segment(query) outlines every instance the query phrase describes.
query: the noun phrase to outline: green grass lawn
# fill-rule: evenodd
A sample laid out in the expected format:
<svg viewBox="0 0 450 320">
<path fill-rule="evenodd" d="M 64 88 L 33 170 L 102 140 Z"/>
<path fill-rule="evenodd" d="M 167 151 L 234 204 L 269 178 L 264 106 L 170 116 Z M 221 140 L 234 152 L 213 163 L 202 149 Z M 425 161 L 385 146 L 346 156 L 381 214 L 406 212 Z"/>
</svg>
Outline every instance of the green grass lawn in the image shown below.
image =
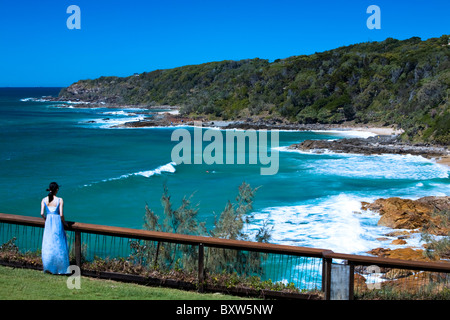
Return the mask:
<svg viewBox="0 0 450 320">
<path fill-rule="evenodd" d="M 160 287 L 151 287 L 129 283 L 125 283 L 108 280 L 103 280 L 85 277 L 81 277 L 80 289 L 69 289 L 67 286 L 67 276 L 61 276 L 45 274 L 41 271 L 0 266 L 0 300 L 236 300 L 241 298 L 229 295 L 209 293 L 201 294 L 191 291 L 186 291 Z"/>
</svg>

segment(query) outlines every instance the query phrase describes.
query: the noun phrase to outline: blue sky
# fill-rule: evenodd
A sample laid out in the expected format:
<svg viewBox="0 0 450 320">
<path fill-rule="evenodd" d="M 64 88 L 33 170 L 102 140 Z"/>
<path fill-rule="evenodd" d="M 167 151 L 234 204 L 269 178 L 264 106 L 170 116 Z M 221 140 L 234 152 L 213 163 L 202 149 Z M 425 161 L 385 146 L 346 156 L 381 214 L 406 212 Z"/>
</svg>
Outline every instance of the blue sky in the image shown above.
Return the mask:
<svg viewBox="0 0 450 320">
<path fill-rule="evenodd" d="M 371 41 L 381 41 L 389 37 L 403 40 L 417 35 L 424 40 L 450 33 L 450 0 L 412 0 L 408 1 L 362 0 L 330 1 L 278 0 L 207 0 L 167 0 L 161 1 L 67 0 L 14 1 L 0 0 L 0 86 L 67 86 L 81 79 L 91 79 L 103 76 L 126 76 L 136 73 L 214 61 L 259 58 L 273 60 L 286 57 L 323 51 L 350 44 Z M 70 15 L 66 11 L 70 5 L 77 5 L 81 10 L 81 30 L 69 30 L 65 24 Z M 381 10 L 381 29 L 367 29 L 366 22 L 370 15 L 366 11 L 370 5 L 377 5 Z"/>
</svg>

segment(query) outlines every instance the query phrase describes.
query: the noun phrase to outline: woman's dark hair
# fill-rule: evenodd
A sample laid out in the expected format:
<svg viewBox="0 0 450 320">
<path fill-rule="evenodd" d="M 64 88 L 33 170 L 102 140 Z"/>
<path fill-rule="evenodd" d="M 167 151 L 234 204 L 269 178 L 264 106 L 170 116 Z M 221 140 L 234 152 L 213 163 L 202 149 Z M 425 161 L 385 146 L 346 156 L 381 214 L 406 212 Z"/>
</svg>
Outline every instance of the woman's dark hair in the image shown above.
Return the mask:
<svg viewBox="0 0 450 320">
<path fill-rule="evenodd" d="M 48 189 L 45 191 L 49 191 L 48 198 L 49 198 L 48 201 L 49 203 L 53 201 L 54 195 L 59 188 L 59 185 L 55 182 L 51 182 Z"/>
</svg>

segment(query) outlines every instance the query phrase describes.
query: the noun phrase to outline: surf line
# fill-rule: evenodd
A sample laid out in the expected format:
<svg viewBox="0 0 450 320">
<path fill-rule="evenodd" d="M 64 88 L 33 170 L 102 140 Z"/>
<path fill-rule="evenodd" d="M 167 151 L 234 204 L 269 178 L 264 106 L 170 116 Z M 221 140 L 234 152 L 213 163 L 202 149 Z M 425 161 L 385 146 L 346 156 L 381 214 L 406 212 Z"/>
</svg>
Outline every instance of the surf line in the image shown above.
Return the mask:
<svg viewBox="0 0 450 320">
<path fill-rule="evenodd" d="M 202 122 L 194 121 L 194 137 L 192 139 L 190 130 L 180 128 L 173 131 L 171 137 L 171 141 L 180 141 L 173 148 L 171 154 L 171 160 L 177 164 L 205 164 L 209 165 L 216 164 L 235 164 L 235 155 L 236 157 L 236 164 L 246 164 L 246 143 L 248 140 L 248 164 L 256 165 L 261 164 L 260 175 L 273 175 L 277 173 L 279 169 L 279 134 L 278 130 L 269 130 L 270 134 L 270 147 L 268 147 L 268 130 L 261 129 L 259 130 L 250 129 L 246 130 L 225 130 L 225 140 L 221 130 L 211 128 L 204 131 L 202 127 Z M 203 142 L 211 142 L 203 148 Z M 224 151 L 224 140 L 226 150 Z"/>
</svg>

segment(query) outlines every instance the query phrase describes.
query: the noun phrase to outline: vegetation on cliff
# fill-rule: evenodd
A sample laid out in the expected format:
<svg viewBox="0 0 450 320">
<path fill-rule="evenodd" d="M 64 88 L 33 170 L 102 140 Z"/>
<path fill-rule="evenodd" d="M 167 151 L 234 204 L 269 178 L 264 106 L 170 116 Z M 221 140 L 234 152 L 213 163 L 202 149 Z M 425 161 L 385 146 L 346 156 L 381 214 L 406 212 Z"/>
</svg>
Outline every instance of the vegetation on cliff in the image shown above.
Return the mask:
<svg viewBox="0 0 450 320">
<path fill-rule="evenodd" d="M 450 107 L 448 99 L 450 91 L 450 47 L 448 43 L 449 35 L 422 41 L 418 36 L 402 41 L 389 38 L 384 41 L 362 43 L 310 55 L 295 56 L 270 62 L 259 58 L 237 61 L 225 61 L 185 66 L 167 70 L 158 70 L 128 77 L 102 77 L 91 80 L 81 80 L 62 90 L 59 98 L 120 104 L 179 105 L 185 115 L 206 115 L 211 118 L 230 119 L 243 119 L 254 116 L 270 119 L 283 119 L 294 123 L 309 124 L 313 123 L 334 124 L 349 121 L 361 124 L 374 123 L 385 125 L 395 125 L 405 130 L 402 138 L 414 142 L 429 142 L 448 145 L 450 141 Z"/>
<path fill-rule="evenodd" d="M 173 209 L 171 198 L 165 186 L 161 201 L 164 211 L 160 216 L 147 206 L 144 221 L 144 228 L 148 230 L 184 234 L 210 236 L 223 239 L 244 240 L 250 240 L 249 235 L 244 232 L 244 228 L 252 218 L 250 214 L 256 189 L 251 188 L 249 184 L 243 182 L 239 187 L 239 192 L 234 203 L 229 201 L 220 215 L 215 220 L 213 230 L 207 230 L 204 222 L 199 222 L 197 218 L 198 208 L 193 207 L 189 198 L 184 197 L 179 208 Z M 262 273 L 260 253 L 208 248 L 208 255 L 206 262 L 210 271 L 221 272 L 225 270 L 230 273 L 249 274 Z M 180 256 L 175 255 L 175 245 L 167 243 L 160 248 L 149 242 L 143 245 L 138 243 L 133 245 L 134 254 L 141 262 L 155 256 L 157 251 L 161 251 L 162 255 L 158 261 L 159 268 L 164 269 L 171 268 L 175 265 L 181 265 L 187 269 L 196 269 L 198 259 L 196 248 L 189 246 L 179 246 Z M 271 236 L 269 228 L 265 225 L 258 230 L 255 237 L 257 242 L 268 242 Z M 162 217 L 164 222 L 159 222 Z"/>
</svg>

